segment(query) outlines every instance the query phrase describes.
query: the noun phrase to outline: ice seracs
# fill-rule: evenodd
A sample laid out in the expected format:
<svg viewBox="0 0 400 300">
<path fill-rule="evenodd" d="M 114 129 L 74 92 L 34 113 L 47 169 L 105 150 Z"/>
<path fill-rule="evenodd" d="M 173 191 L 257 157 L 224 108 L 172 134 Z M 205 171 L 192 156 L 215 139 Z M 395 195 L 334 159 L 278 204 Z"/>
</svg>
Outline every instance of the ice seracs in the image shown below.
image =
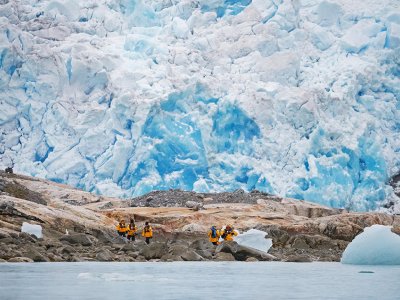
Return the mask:
<svg viewBox="0 0 400 300">
<path fill-rule="evenodd" d="M 345 264 L 368 265 L 400 265 L 400 236 L 392 232 L 390 226 L 374 225 L 364 229 L 364 232 L 357 236 L 346 248 L 342 256 L 341 262 Z"/>
<path fill-rule="evenodd" d="M 389 198 L 398 203 L 387 180 L 400 171 L 399 78 L 398 73 L 400 20 L 397 0 L 375 1 L 371 0 L 303 1 L 278 0 L 148 1 L 107 0 L 91 1 L 64 0 L 1 1 L 0 9 L 0 167 L 4 168 L 9 160 L 15 161 L 15 171 L 70 184 L 89 191 L 122 197 L 142 194 L 153 190 L 174 188 L 201 191 L 259 190 L 299 199 L 305 199 L 331 206 L 362 210 L 375 209 Z"/>
</svg>

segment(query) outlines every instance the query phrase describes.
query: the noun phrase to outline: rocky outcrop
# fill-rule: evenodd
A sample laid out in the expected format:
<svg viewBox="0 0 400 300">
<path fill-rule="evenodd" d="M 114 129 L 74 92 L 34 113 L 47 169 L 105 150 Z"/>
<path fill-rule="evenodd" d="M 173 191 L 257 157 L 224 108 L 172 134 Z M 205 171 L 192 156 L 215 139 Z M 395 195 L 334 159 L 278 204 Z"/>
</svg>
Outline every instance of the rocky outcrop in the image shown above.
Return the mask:
<svg viewBox="0 0 400 300">
<path fill-rule="evenodd" d="M 34 261 L 146 261 L 150 260 L 177 261 L 227 260 L 254 261 L 276 260 L 301 262 L 314 261 L 338 261 L 347 244 L 365 228 L 374 224 L 393 225 L 393 232 L 400 231 L 400 217 L 383 213 L 356 213 L 338 209 L 333 209 L 312 203 L 277 197 L 259 192 L 245 193 L 239 190 L 232 193 L 210 194 L 198 194 L 191 192 L 175 191 L 153 192 L 148 195 L 127 201 L 94 195 L 63 185 L 16 174 L 0 173 L 0 259 L 7 261 L 28 259 Z M 239 245 L 235 242 L 223 243 L 217 247 L 208 242 L 206 234 L 211 224 L 220 227 L 232 223 L 237 230 L 242 231 L 254 228 L 266 231 L 273 244 L 268 253 Z M 145 244 L 141 236 L 133 243 L 117 235 L 114 227 L 120 218 L 127 220 L 134 218 L 140 231 L 146 221 L 150 222 L 154 231 L 154 237 L 150 245 Z M 23 222 L 42 225 L 43 238 L 39 239 L 29 234 L 20 232 Z M 21 194 L 5 192 L 3 187 L 11 185 L 25 192 Z M 33 195 L 35 201 L 27 199 L 26 195 Z"/>
</svg>

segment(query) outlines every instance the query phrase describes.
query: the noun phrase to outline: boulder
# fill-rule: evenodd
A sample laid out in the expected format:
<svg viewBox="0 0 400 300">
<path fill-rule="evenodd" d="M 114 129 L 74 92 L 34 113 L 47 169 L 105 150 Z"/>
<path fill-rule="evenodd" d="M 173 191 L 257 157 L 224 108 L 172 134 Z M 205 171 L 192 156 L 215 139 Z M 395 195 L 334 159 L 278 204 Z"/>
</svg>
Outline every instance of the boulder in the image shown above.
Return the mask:
<svg viewBox="0 0 400 300">
<path fill-rule="evenodd" d="M 290 262 L 311 262 L 313 261 L 309 256 L 305 255 L 290 255 L 283 261 Z"/>
<path fill-rule="evenodd" d="M 182 255 L 181 254 L 181 258 L 185 261 L 203 261 L 204 259 L 204 258 L 192 250 L 188 250 L 187 252 Z"/>
<path fill-rule="evenodd" d="M 292 248 L 299 249 L 309 249 L 310 247 L 307 243 L 304 237 L 302 236 L 297 236 L 296 238 L 295 236 L 293 243 L 291 245 Z"/>
<path fill-rule="evenodd" d="M 29 258 L 33 260 L 35 262 L 49 262 L 49 259 L 45 256 L 35 249 L 33 248 L 31 248 L 25 252 L 24 255 Z"/>
<path fill-rule="evenodd" d="M 76 234 L 64 235 L 60 238 L 60 241 L 65 241 L 70 243 L 71 244 L 77 244 L 85 246 L 91 246 L 93 243 L 95 239 L 95 238 L 89 235 L 82 233 L 74 233 Z"/>
<path fill-rule="evenodd" d="M 101 251 L 96 254 L 96 259 L 99 261 L 108 262 L 106 261 L 111 261 L 113 260 L 113 256 L 112 252 L 107 249 L 102 249 Z"/>
<path fill-rule="evenodd" d="M 71 255 L 75 253 L 76 251 L 72 246 L 68 245 L 67 245 L 63 247 L 58 250 L 58 253 L 65 255 Z"/>
<path fill-rule="evenodd" d="M 8 232 L 1 229 L 0 230 L 0 239 L 9 238 L 10 238 L 10 234 Z"/>
<path fill-rule="evenodd" d="M 19 232 L 19 239 L 23 240 L 25 242 L 35 242 L 37 241 L 37 237 L 36 236 L 25 232 L 21 232 L 20 234 Z"/>
<path fill-rule="evenodd" d="M 128 258 L 129 257 L 133 259 L 136 259 L 138 257 L 139 253 L 138 252 L 134 252 L 130 251 L 125 254 Z"/>
<path fill-rule="evenodd" d="M 30 263 L 34 262 L 31 258 L 25 257 L 14 257 L 12 258 L 11 258 L 7 261 L 10 262 L 23 262 L 28 263 L 26 262 Z"/>
<path fill-rule="evenodd" d="M 164 243 L 153 243 L 145 247 L 140 250 L 140 255 L 144 256 L 146 260 L 155 259 L 159 259 L 168 252 L 168 248 L 166 244 Z"/>
<path fill-rule="evenodd" d="M 138 246 L 132 243 L 129 243 L 124 245 L 119 249 L 124 252 L 132 251 L 136 251 L 140 248 Z"/>
<path fill-rule="evenodd" d="M 8 261 L 5 260 L 0 258 L 0 263 L 4 263 Z"/>
<path fill-rule="evenodd" d="M 214 259 L 218 261 L 235 261 L 235 259 L 233 255 L 230 253 L 220 252 L 215 255 Z"/>
<path fill-rule="evenodd" d="M 264 261 L 273 261 L 278 259 L 274 256 L 263 251 L 241 245 L 233 241 L 229 242 L 224 242 L 219 245 L 216 249 L 217 254 L 218 253 L 220 252 L 231 253 L 237 261 L 245 261 L 247 258 L 252 257 L 256 258 L 257 260 Z"/>
<path fill-rule="evenodd" d="M 267 233 L 269 238 L 271 238 L 274 246 L 280 246 L 285 245 L 288 240 L 289 240 L 290 236 L 287 232 L 281 229 L 274 226 L 270 227 L 265 229 L 265 230 Z"/>
<path fill-rule="evenodd" d="M 51 262 L 62 262 L 63 260 L 62 258 L 52 253 L 48 254 L 48 257 Z"/>
<path fill-rule="evenodd" d="M 169 261 L 167 262 L 176 261 L 183 261 L 182 257 L 180 256 L 174 255 L 169 253 L 167 254 L 166 254 L 161 257 L 161 261 L 165 261 L 163 262 Z"/>
<path fill-rule="evenodd" d="M 207 232 L 208 228 L 207 226 L 199 224 L 193 223 L 189 224 L 188 224 L 182 227 L 182 231 L 184 232 L 188 232 L 203 233 Z"/>
<path fill-rule="evenodd" d="M 173 255 L 174 256 L 180 256 L 188 251 L 188 247 L 187 247 L 183 245 L 177 244 L 173 244 L 175 245 L 171 245 L 169 249 L 169 253 Z"/>
<path fill-rule="evenodd" d="M 196 250 L 212 250 L 214 247 L 214 245 L 208 241 L 203 239 L 199 239 L 192 242 L 189 247 Z"/>
<path fill-rule="evenodd" d="M 194 201 L 186 201 L 186 204 L 185 204 L 187 208 L 193 209 L 197 211 L 198 210 L 199 210 L 203 208 L 203 203 Z"/>
<path fill-rule="evenodd" d="M 254 257 L 250 257 L 246 259 L 246 262 L 258 262 L 259 260 Z"/>
<path fill-rule="evenodd" d="M 201 256 L 206 259 L 212 259 L 213 257 L 213 252 L 212 252 L 209 250 L 195 250 L 196 254 L 197 253 Z"/>
</svg>

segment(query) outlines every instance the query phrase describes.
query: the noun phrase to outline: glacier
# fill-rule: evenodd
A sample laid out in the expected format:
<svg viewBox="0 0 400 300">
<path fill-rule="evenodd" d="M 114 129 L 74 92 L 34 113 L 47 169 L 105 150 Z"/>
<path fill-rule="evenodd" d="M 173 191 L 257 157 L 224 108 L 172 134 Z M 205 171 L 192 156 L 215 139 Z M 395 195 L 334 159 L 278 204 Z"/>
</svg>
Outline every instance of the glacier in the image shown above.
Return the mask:
<svg viewBox="0 0 400 300">
<path fill-rule="evenodd" d="M 347 247 L 343 253 L 341 263 L 345 264 L 366 265 L 400 265 L 400 236 L 392 232 L 390 226 L 374 225 L 364 229 L 364 232 L 357 236 Z"/>
<path fill-rule="evenodd" d="M 87 0 L 1 0 L 0 5 L 0 168 L 13 165 L 15 171 L 64 183 L 96 193 L 121 197 L 141 195 L 153 190 L 180 189 L 202 192 L 212 191 L 255 190 L 360 211 L 377 209 L 389 200 L 396 203 L 395 209 L 400 212 L 399 200 L 388 183 L 390 178 L 400 172 L 400 68 L 400 13 L 398 0 L 377 1 L 257 0 L 181 0 Z"/>
</svg>

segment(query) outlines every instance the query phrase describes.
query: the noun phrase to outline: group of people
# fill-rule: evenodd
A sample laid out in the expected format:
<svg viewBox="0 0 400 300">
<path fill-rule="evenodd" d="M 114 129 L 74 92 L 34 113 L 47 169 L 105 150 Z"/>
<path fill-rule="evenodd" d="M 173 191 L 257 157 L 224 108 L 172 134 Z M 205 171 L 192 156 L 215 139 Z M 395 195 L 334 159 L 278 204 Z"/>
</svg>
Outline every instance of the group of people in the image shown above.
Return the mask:
<svg viewBox="0 0 400 300">
<path fill-rule="evenodd" d="M 119 235 L 120 236 L 125 237 L 130 241 L 134 241 L 136 240 L 137 230 L 138 230 L 133 219 L 130 219 L 130 223 L 126 226 L 125 220 L 120 220 L 116 228 Z M 145 225 L 142 230 L 141 234 L 145 239 L 145 243 L 149 244 L 151 239 L 153 236 L 153 232 L 149 222 L 145 222 Z"/>
<path fill-rule="evenodd" d="M 232 225 L 227 225 L 224 229 L 218 230 L 214 224 L 208 232 L 209 241 L 214 245 L 218 245 L 220 243 L 219 241 L 221 237 L 224 241 L 233 241 L 233 237 L 238 235 L 238 232 L 234 229 Z"/>
<path fill-rule="evenodd" d="M 226 227 L 219 230 L 214 224 L 208 232 L 209 241 L 215 245 L 219 245 L 221 237 L 225 241 L 233 241 L 234 237 L 238 235 L 238 232 L 234 229 L 232 225 L 227 225 Z M 116 228 L 117 232 L 118 232 L 119 236 L 126 237 L 130 241 L 135 241 L 138 229 L 133 219 L 130 219 L 130 223 L 126 226 L 125 220 L 120 220 Z M 148 245 L 153 236 L 153 231 L 149 223 L 150 222 L 145 222 L 145 225 L 142 230 L 141 234 L 145 239 L 145 241 Z"/>
</svg>

